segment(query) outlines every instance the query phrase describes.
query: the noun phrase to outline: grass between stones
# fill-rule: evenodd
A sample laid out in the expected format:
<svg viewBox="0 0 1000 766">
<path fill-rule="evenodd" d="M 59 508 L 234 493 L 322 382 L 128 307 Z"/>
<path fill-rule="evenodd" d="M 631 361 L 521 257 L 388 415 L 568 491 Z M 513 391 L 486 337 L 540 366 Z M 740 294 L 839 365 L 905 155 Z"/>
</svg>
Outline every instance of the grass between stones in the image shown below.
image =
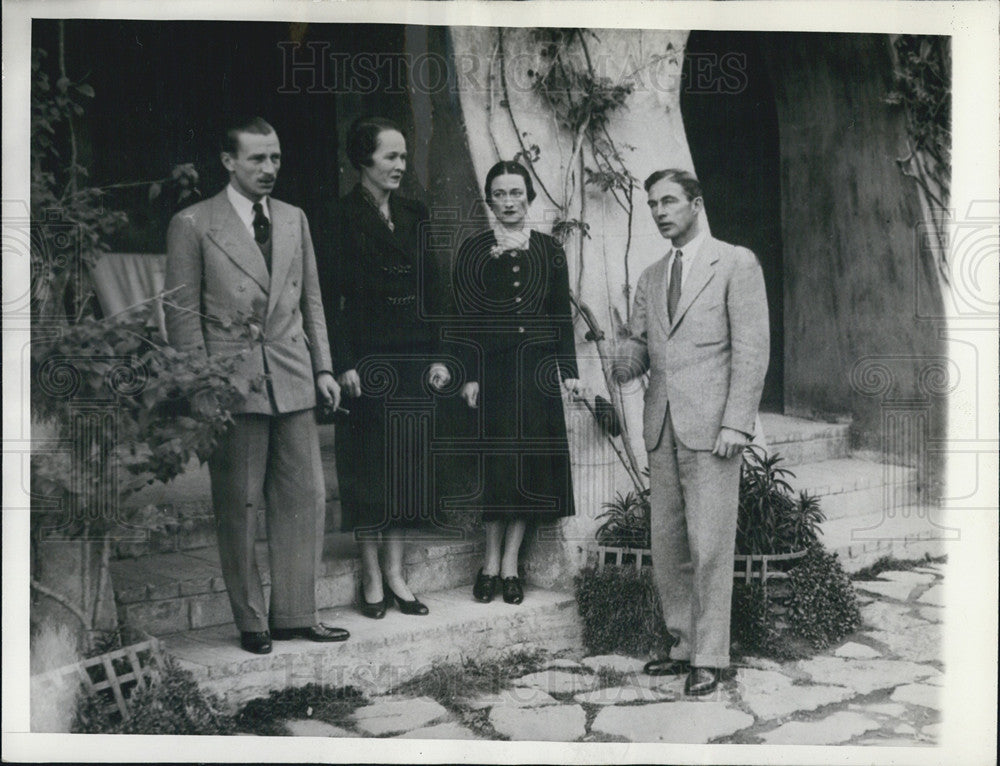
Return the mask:
<svg viewBox="0 0 1000 766">
<path fill-rule="evenodd" d="M 914 559 L 898 559 L 891 556 L 884 556 L 878 559 L 870 565 L 854 572 L 850 578 L 855 581 L 870 580 L 887 571 L 906 571 L 929 564 L 943 564 L 947 562 L 947 555 L 934 557 L 926 553 L 922 558 Z"/>
</svg>

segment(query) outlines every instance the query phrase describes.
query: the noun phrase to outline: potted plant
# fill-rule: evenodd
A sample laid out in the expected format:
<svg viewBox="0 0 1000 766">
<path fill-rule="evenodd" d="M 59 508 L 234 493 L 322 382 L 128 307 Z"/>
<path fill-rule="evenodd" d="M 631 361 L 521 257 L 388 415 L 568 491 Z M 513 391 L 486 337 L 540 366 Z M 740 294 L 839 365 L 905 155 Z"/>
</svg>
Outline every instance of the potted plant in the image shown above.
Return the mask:
<svg viewBox="0 0 1000 766">
<path fill-rule="evenodd" d="M 795 476 L 791 471 L 778 465 L 784 459 L 778 454 L 769 454 L 757 445 L 750 445 L 744 450 L 740 481 L 734 576 L 747 582 L 758 580 L 766 586 L 768 579 L 786 579 L 788 568 L 805 555 L 809 547 L 817 542 L 821 524 L 825 518 L 816 498 L 803 491 L 796 497 L 786 477 Z"/>
</svg>

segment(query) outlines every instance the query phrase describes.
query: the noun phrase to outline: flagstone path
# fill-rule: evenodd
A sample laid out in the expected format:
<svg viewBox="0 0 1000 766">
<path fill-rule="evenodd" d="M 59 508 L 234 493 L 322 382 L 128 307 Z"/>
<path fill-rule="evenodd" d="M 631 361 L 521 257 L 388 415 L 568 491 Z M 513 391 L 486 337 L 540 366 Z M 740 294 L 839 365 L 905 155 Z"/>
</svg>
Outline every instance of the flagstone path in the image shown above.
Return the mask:
<svg viewBox="0 0 1000 766">
<path fill-rule="evenodd" d="M 336 726 L 316 721 L 288 721 L 289 734 L 318 737 L 370 736 L 421 739 L 506 739 L 513 740 L 824 745 L 839 744 L 899 746 L 934 745 L 940 735 L 942 585 L 943 567 L 932 563 L 914 571 L 888 571 L 872 581 L 855 582 L 862 604 L 863 627 L 846 640 L 811 659 L 781 663 L 759 658 L 744 658 L 715 694 L 698 700 L 683 696 L 683 678 L 651 677 L 642 673 L 643 659 L 614 655 L 553 659 L 540 671 L 515 678 L 498 694 L 463 697 L 447 707 L 428 697 L 383 696 L 374 698 Z"/>
</svg>

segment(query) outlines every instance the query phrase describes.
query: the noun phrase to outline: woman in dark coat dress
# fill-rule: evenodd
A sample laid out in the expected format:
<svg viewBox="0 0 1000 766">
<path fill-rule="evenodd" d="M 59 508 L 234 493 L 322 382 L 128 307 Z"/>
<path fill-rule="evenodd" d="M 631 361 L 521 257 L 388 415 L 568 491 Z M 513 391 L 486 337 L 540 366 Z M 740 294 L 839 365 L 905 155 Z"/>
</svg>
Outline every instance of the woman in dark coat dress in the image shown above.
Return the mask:
<svg viewBox="0 0 1000 766">
<path fill-rule="evenodd" d="M 362 583 L 358 606 L 364 615 L 375 618 L 383 617 L 391 595 L 406 614 L 427 614 L 427 608 L 411 593 L 402 572 L 405 528 L 432 524 L 430 467 L 425 448 L 427 421 L 397 403 L 431 400 L 430 389 L 442 389 L 451 377 L 446 367 L 434 363 L 436 331 L 424 320 L 421 305 L 430 260 L 422 254 L 419 227 L 429 217 L 425 205 L 396 195 L 406 164 L 406 141 L 398 125 L 380 118 L 361 118 L 352 125 L 347 136 L 347 155 L 362 179 L 339 203 L 330 247 L 333 257 L 323 278 L 334 364 L 349 413 L 337 426 L 335 450 L 342 509 L 342 531 L 353 531 L 361 547 Z M 379 560 L 379 536 L 385 542 L 384 572 Z"/>
<path fill-rule="evenodd" d="M 494 228 L 464 240 L 459 249 L 452 272 L 455 307 L 466 326 L 464 334 L 479 351 L 463 358 L 466 381 L 461 393 L 469 407 L 478 410 L 478 452 L 482 455 L 483 483 L 480 499 L 486 530 L 486 555 L 473 589 L 476 600 L 489 603 L 499 586 L 507 603 L 521 603 L 524 589 L 519 578 L 518 555 L 528 522 L 556 519 L 574 514 L 570 466 L 562 399 L 563 388 L 574 397 L 579 391 L 566 256 L 553 238 L 525 226 L 525 216 L 535 193 L 528 170 L 516 162 L 499 162 L 488 172 L 485 183 L 486 198 L 498 222 Z"/>
</svg>

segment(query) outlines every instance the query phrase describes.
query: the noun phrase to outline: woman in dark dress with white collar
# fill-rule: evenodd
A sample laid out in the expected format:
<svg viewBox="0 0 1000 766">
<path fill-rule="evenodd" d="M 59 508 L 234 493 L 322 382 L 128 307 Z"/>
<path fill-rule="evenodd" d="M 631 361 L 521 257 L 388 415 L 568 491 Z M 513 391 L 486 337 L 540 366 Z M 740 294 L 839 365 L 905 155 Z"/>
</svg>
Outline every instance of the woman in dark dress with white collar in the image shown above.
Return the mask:
<svg viewBox="0 0 1000 766">
<path fill-rule="evenodd" d="M 474 598 L 488 603 L 500 589 L 505 602 L 516 604 L 523 600 L 523 588 L 519 574 L 519 552 L 528 524 L 573 515 L 573 497 L 562 393 L 579 394 L 567 262 L 563 250 L 553 238 L 526 226 L 527 210 L 535 195 L 529 172 L 517 162 L 499 162 L 490 169 L 485 180 L 485 197 L 497 220 L 492 229 L 473 236 L 461 243 L 453 269 L 454 302 L 466 337 L 472 341 L 463 360 L 466 381 L 460 394 L 478 419 L 476 452 L 482 456 L 481 493 L 477 498 L 486 528 L 485 560 L 473 588 Z"/>
<path fill-rule="evenodd" d="M 425 205 L 396 194 L 406 167 L 406 141 L 398 125 L 377 116 L 356 120 L 347 135 L 347 156 L 360 175 L 360 182 L 338 202 L 330 245 L 332 256 L 323 270 L 324 305 L 329 319 L 333 360 L 349 413 L 336 428 L 336 461 L 340 487 L 343 531 L 353 531 L 360 546 L 362 579 L 358 602 L 360 612 L 375 619 L 384 616 L 391 597 L 405 614 L 426 615 L 429 609 L 413 595 L 403 575 L 405 528 L 434 525 L 429 460 L 419 418 L 398 409 L 398 403 L 428 401 L 431 389 L 441 390 L 451 378 L 446 366 L 435 363 L 437 330 L 428 323 L 420 302 L 435 280 L 421 245 L 420 226 L 429 219 Z M 384 544 L 385 560 L 380 563 L 380 540 Z"/>
</svg>

